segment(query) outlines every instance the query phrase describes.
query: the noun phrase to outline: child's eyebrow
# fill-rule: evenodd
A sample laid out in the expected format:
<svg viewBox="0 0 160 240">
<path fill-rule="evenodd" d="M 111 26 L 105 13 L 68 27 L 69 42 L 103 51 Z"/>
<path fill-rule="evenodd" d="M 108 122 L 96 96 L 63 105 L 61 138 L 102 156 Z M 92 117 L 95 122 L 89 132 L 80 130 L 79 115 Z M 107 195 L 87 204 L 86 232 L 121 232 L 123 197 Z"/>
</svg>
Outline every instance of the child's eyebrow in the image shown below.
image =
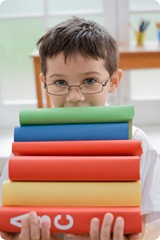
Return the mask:
<svg viewBox="0 0 160 240">
<path fill-rule="evenodd" d="M 49 76 L 49 78 L 56 77 L 65 77 L 67 75 L 61 74 L 53 74 Z"/>
<path fill-rule="evenodd" d="M 89 75 L 94 74 L 101 76 L 101 73 L 94 71 L 88 71 L 90 72 L 85 72 L 80 74 L 80 76 L 85 76 Z M 48 77 L 50 78 L 55 77 L 64 77 L 68 76 L 64 74 L 60 74 L 56 73 L 58 74 L 52 74 Z"/>
<path fill-rule="evenodd" d="M 82 76 L 85 75 L 91 75 L 92 74 L 101 75 L 101 73 L 100 72 L 92 71 L 88 71 L 90 72 L 86 72 L 81 74 Z"/>
</svg>

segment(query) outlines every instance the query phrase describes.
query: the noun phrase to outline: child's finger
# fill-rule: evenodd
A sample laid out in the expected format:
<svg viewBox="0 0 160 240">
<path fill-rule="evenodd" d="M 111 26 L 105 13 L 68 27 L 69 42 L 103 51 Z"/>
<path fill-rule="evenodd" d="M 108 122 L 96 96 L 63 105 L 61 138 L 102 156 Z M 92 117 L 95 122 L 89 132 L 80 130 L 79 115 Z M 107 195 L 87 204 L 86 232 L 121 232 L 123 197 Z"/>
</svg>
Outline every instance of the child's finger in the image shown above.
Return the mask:
<svg viewBox="0 0 160 240">
<path fill-rule="evenodd" d="M 31 212 L 29 213 L 29 217 L 30 233 L 30 238 L 33 240 L 39 240 L 41 236 L 41 232 L 40 225 L 37 214 L 35 213 L 37 212 Z"/>
<path fill-rule="evenodd" d="M 19 238 L 17 239 L 21 240 L 25 240 L 23 239 L 27 240 L 30 240 L 30 236 L 29 223 L 29 219 L 30 218 L 26 217 L 22 219 L 21 224 L 22 224 L 21 231 L 19 235 Z"/>
<path fill-rule="evenodd" d="M 0 235 L 2 239 L 13 240 L 19 240 L 19 234 L 17 233 L 12 233 L 0 232 Z"/>
<path fill-rule="evenodd" d="M 41 224 L 41 240 L 49 240 L 50 238 L 50 222 L 46 221 L 42 221 Z M 53 239 L 57 239 L 55 238 L 57 237 L 53 238 Z"/>
<path fill-rule="evenodd" d="M 98 218 L 94 218 L 91 220 L 90 229 L 90 239 L 93 240 L 99 240 L 100 230 L 100 222 Z"/>
<path fill-rule="evenodd" d="M 1 239 L 2 238 L 4 239 L 7 238 L 8 234 L 4 232 L 0 232 Z"/>
<path fill-rule="evenodd" d="M 114 219 L 112 214 L 110 213 L 106 213 L 103 220 L 100 234 L 100 239 L 103 240 L 111 240 L 111 229 L 113 221 L 113 219 Z"/>
<path fill-rule="evenodd" d="M 123 240 L 124 238 L 124 219 L 121 217 L 117 217 L 117 218 L 114 225 L 113 236 L 113 240 Z"/>
</svg>

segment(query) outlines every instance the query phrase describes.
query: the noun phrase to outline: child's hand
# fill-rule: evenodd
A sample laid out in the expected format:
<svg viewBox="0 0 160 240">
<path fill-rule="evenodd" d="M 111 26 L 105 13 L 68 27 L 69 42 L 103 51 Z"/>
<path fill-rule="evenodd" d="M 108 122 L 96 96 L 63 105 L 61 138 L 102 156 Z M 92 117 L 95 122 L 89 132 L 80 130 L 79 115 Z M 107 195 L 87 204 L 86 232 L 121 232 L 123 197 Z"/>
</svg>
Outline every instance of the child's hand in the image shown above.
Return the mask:
<svg viewBox="0 0 160 240">
<path fill-rule="evenodd" d="M 88 240 L 137 240 L 141 239 L 139 234 L 130 235 L 126 237 L 123 235 L 124 231 L 124 222 L 123 218 L 119 217 L 115 220 L 114 228 L 112 236 L 111 235 L 111 228 L 113 221 L 113 215 L 109 213 L 107 213 L 104 217 L 101 229 L 100 228 L 99 219 L 94 217 L 91 221 L 90 230 L 90 236 L 88 235 L 77 235 L 67 234 L 67 235 L 70 239 L 79 240 L 83 240 L 81 239 Z M 54 234 L 50 234 L 50 223 L 46 221 L 43 221 L 40 226 L 37 215 L 35 212 L 31 212 L 28 217 L 24 218 L 22 221 L 22 226 L 21 231 L 19 234 L 15 233 L 1 233 L 1 237 L 7 240 L 59 240 L 59 238 Z"/>
<path fill-rule="evenodd" d="M 105 214 L 102 224 L 101 229 L 100 228 L 100 223 L 98 218 L 94 218 L 91 220 L 90 231 L 90 236 L 84 235 L 77 235 L 67 234 L 67 237 L 71 238 L 69 239 L 80 240 L 137 240 L 141 239 L 140 236 L 142 234 L 135 234 L 127 236 L 124 236 L 124 222 L 123 218 L 119 217 L 115 220 L 114 229 L 113 228 L 113 233 L 111 236 L 111 228 L 114 218 L 113 220 L 113 215 L 109 213 Z"/>
<path fill-rule="evenodd" d="M 23 220 L 22 218 L 22 226 L 21 231 L 19 234 L 15 233 L 1 233 L 1 237 L 4 239 L 9 240 L 58 240 L 58 238 L 57 236 L 53 234 L 52 236 L 50 233 L 50 223 L 46 221 L 43 221 L 40 226 L 37 215 L 35 212 L 31 212 L 27 218 L 26 216 Z"/>
</svg>

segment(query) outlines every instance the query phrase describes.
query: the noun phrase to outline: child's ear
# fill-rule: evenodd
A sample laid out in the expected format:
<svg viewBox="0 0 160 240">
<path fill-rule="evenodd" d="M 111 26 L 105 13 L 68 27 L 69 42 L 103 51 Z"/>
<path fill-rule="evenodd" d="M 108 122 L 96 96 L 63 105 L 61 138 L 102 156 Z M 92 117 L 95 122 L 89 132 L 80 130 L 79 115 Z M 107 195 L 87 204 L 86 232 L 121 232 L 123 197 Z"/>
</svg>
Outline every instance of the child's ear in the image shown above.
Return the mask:
<svg viewBox="0 0 160 240">
<path fill-rule="evenodd" d="M 39 77 L 42 83 L 45 83 L 45 77 L 43 73 L 40 73 Z"/>
<path fill-rule="evenodd" d="M 115 73 L 114 73 L 110 83 L 110 87 L 109 92 L 112 93 L 115 91 L 119 84 L 122 76 L 122 70 L 121 69 L 117 69 Z"/>
</svg>

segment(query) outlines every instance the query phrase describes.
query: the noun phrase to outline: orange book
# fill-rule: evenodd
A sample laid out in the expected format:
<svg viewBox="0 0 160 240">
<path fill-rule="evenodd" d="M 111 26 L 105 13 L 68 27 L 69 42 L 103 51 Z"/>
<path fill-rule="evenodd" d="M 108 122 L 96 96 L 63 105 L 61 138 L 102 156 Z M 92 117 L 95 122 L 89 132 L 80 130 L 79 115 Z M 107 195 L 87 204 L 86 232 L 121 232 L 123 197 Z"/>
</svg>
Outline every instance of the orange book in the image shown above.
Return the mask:
<svg viewBox="0 0 160 240">
<path fill-rule="evenodd" d="M 103 140 L 95 141 L 97 140 L 93 140 L 89 141 L 53 141 L 31 142 L 13 142 L 12 145 L 12 151 L 14 155 L 19 156 L 19 155 L 26 156 L 31 155 L 31 156 L 41 155 L 45 156 L 52 155 L 76 156 L 74 155 L 93 156 L 98 156 L 102 155 L 107 156 L 141 156 L 142 152 L 141 141 L 137 140 Z"/>
<path fill-rule="evenodd" d="M 13 181 L 135 181 L 140 179 L 140 156 L 14 156 L 9 159 L 9 179 Z"/>
<path fill-rule="evenodd" d="M 124 229 L 125 234 L 138 233 L 142 231 L 142 221 L 141 212 L 139 207 L 110 208 L 105 207 L 101 208 L 91 207 L 70 207 L 72 208 L 66 207 L 49 207 L 51 208 L 43 207 L 0 207 L 0 231 L 9 232 L 20 232 L 21 226 L 21 221 L 23 217 L 27 216 L 30 211 L 36 211 L 40 221 L 43 219 L 49 219 L 51 226 L 51 232 L 70 233 L 89 234 L 90 224 L 91 219 L 95 217 L 99 218 L 101 224 L 105 213 L 109 212 L 113 214 L 115 218 L 119 216 L 123 217 L 125 222 Z"/>
</svg>

